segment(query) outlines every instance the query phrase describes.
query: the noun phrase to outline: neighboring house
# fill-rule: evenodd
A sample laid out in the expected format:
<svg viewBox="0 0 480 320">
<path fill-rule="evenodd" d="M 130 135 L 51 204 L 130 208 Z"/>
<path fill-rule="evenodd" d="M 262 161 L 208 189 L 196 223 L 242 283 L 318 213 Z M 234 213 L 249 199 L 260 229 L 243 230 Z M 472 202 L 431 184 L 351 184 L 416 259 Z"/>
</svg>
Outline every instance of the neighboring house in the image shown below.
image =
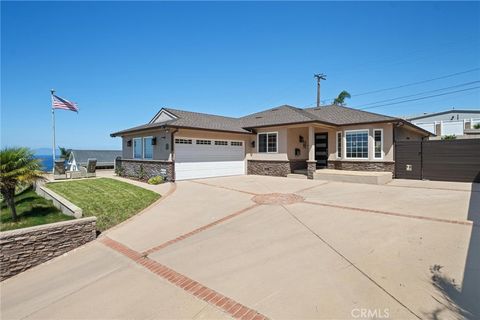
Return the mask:
<svg viewBox="0 0 480 320">
<path fill-rule="evenodd" d="M 122 157 L 120 174 L 127 176 L 148 177 L 160 174 L 166 176 L 170 180 L 179 180 L 209 177 L 248 174 L 255 174 L 277 176 L 285 176 L 297 169 L 307 169 L 308 177 L 312 178 L 316 169 L 327 168 L 351 170 L 384 171 L 394 172 L 394 143 L 398 140 L 419 140 L 430 135 L 430 133 L 402 119 L 372 113 L 335 105 L 304 109 L 286 105 L 238 118 L 227 117 L 166 108 L 162 108 L 147 124 L 112 133 L 112 137 L 122 137 Z"/>
<path fill-rule="evenodd" d="M 89 159 L 97 159 L 96 168 L 99 169 L 103 169 L 114 168 L 116 158 L 122 156 L 122 150 L 82 150 L 70 149 L 70 156 L 67 162 L 68 166 L 71 171 L 78 171 L 80 166 L 86 167 Z"/>
<path fill-rule="evenodd" d="M 416 125 L 440 137 L 440 136 L 451 135 L 460 136 L 472 134 L 480 134 L 480 130 L 478 131 L 474 130 L 474 126 L 480 123 L 480 109 L 473 109 L 469 110 L 467 109 L 457 110 L 453 109 L 445 111 L 433 113 L 427 113 L 417 116 L 407 117 L 406 119 Z"/>
</svg>

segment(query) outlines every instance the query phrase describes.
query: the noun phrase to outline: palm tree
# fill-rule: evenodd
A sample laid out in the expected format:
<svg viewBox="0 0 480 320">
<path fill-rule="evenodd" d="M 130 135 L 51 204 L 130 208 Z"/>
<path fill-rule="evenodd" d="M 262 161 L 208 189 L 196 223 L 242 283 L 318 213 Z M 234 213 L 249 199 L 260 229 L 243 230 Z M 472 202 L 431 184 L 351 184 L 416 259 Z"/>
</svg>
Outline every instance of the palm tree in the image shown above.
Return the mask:
<svg viewBox="0 0 480 320">
<path fill-rule="evenodd" d="M 68 160 L 70 156 L 71 152 L 71 150 L 69 149 L 67 149 L 63 147 L 59 147 L 60 153 L 60 158 L 62 158 L 66 160 Z"/>
<path fill-rule="evenodd" d="M 333 104 L 341 106 L 345 105 L 345 99 L 347 98 L 351 98 L 351 97 L 350 93 L 344 90 L 334 99 Z"/>
<path fill-rule="evenodd" d="M 5 148 L 0 151 L 0 192 L 11 211 L 13 220 L 17 221 L 18 219 L 15 206 L 15 191 L 17 186 L 26 183 L 32 183 L 43 178 L 41 168 L 40 160 L 35 158 L 33 152 L 27 148 Z"/>
</svg>

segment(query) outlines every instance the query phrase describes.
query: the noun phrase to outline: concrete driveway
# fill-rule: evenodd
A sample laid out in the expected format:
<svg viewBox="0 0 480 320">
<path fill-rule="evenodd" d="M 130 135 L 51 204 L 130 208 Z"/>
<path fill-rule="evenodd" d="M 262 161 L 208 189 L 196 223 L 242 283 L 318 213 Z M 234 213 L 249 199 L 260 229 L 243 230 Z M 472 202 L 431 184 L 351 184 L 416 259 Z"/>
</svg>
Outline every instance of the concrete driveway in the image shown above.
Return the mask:
<svg viewBox="0 0 480 320">
<path fill-rule="evenodd" d="M 479 317 L 480 283 L 480 187 L 469 184 L 395 180 L 387 186 L 380 186 L 255 176 L 241 176 L 178 182 L 174 192 L 132 220 L 104 233 L 97 241 L 3 282 L 1 307 L 3 319 L 111 319 L 115 318 L 212 319 L 236 318 L 249 319 L 367 319 L 371 318 L 410 319 L 455 319 Z"/>
</svg>

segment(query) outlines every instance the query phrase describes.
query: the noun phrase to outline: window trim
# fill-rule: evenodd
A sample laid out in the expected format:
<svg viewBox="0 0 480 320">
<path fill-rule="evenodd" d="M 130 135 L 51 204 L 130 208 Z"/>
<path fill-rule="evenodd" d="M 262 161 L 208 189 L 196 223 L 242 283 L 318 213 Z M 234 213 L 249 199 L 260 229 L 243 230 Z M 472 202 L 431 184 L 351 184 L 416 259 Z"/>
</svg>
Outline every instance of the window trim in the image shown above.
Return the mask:
<svg viewBox="0 0 480 320">
<path fill-rule="evenodd" d="M 373 139 L 373 159 L 380 160 L 382 160 L 384 157 L 384 133 L 383 128 L 375 128 L 372 133 Z M 375 153 L 375 131 L 379 131 L 381 132 L 380 141 L 381 150 L 380 151 L 381 156 L 380 157 L 376 157 Z"/>
<path fill-rule="evenodd" d="M 336 158 L 338 159 L 342 159 L 343 151 L 343 144 L 344 146 L 343 140 L 343 136 L 344 136 L 342 131 L 337 131 L 336 134 Z M 340 136 L 340 148 L 338 147 L 339 139 L 339 134 Z M 340 151 L 340 156 L 339 154 Z"/>
<path fill-rule="evenodd" d="M 344 146 L 343 148 L 345 157 L 343 158 L 350 160 L 369 160 L 368 152 L 369 148 L 370 140 L 370 130 L 368 129 L 357 129 L 353 130 L 345 130 L 344 133 Z M 352 132 L 367 132 L 367 156 L 366 158 L 350 157 L 347 156 L 347 133 L 351 133 Z"/>
<path fill-rule="evenodd" d="M 145 158 L 145 140 L 149 138 L 151 139 L 155 138 L 152 136 L 146 136 L 142 137 L 142 159 L 151 160 L 153 160 L 154 156 L 153 144 L 152 147 L 152 157 L 150 158 Z"/>
<path fill-rule="evenodd" d="M 143 159 L 143 137 L 135 137 L 133 138 L 132 139 L 132 159 Z M 142 153 L 140 158 L 135 157 L 135 140 L 140 140 Z"/>
<path fill-rule="evenodd" d="M 257 133 L 257 139 L 256 143 L 257 145 L 256 149 L 257 153 L 267 153 L 274 154 L 278 153 L 278 139 L 278 131 L 274 132 L 261 132 Z M 277 151 L 273 152 L 268 151 L 268 134 L 275 134 L 276 136 L 276 150 Z M 266 150 L 266 152 L 260 152 L 259 149 L 259 136 L 264 134 L 267 135 Z"/>
</svg>

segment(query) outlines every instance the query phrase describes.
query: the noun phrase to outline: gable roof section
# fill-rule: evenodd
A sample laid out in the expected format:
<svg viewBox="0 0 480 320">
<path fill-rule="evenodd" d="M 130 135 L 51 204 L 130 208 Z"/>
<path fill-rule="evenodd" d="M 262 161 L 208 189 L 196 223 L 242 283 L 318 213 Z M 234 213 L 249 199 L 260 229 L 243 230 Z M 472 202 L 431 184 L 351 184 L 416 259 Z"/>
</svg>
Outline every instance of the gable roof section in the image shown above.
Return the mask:
<svg viewBox="0 0 480 320">
<path fill-rule="evenodd" d="M 279 107 L 273 108 L 239 118 L 239 120 L 244 128 L 266 127 L 269 126 L 289 124 L 302 123 L 315 122 L 319 122 L 318 118 L 302 109 L 287 105 L 284 105 Z M 331 125 L 335 125 L 334 123 L 328 122 L 324 123 Z"/>
<path fill-rule="evenodd" d="M 378 122 L 384 122 L 400 120 L 397 118 L 391 117 L 379 114 L 364 111 L 347 107 L 334 105 L 327 106 L 318 108 L 309 108 L 304 111 L 316 117 L 320 121 L 329 122 L 333 123 L 337 125 L 345 125 L 360 124 Z"/>
<path fill-rule="evenodd" d="M 113 133 L 110 135 L 113 137 L 128 133 L 132 133 L 149 129 L 159 128 L 168 126 L 171 127 L 187 128 L 208 130 L 250 134 L 251 132 L 242 127 L 240 121 L 236 118 L 187 111 L 169 108 L 162 108 L 152 120 L 147 124 L 134 127 Z M 163 122 L 155 122 L 163 109 L 175 117 L 172 120 L 168 120 Z"/>
</svg>

